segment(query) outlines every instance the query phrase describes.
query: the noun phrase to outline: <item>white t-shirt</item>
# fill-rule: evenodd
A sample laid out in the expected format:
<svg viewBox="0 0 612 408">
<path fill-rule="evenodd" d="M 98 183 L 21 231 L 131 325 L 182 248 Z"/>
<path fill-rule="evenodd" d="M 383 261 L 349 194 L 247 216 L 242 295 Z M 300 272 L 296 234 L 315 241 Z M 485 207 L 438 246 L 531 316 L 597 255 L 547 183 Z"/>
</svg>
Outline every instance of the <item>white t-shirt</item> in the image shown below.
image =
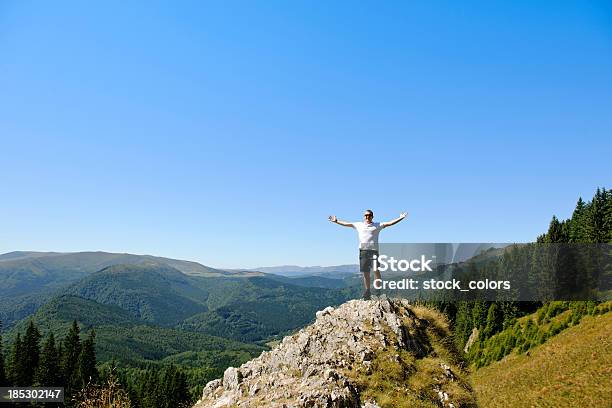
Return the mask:
<svg viewBox="0 0 612 408">
<path fill-rule="evenodd" d="M 356 230 L 357 230 L 359 238 L 359 249 L 365 249 L 378 250 L 378 239 L 379 233 L 384 227 L 378 222 L 373 222 L 369 224 L 362 222 L 354 222 L 353 225 Z"/>
</svg>

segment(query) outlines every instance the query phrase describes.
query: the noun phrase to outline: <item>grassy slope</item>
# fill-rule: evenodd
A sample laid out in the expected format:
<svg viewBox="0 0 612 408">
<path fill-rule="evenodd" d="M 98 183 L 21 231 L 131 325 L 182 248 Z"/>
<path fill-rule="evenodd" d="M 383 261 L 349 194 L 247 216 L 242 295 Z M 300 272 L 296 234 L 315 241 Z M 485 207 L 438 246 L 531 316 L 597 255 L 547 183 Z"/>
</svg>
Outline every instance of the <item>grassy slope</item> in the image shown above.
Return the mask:
<svg viewBox="0 0 612 408">
<path fill-rule="evenodd" d="M 529 356 L 512 354 L 500 361 L 478 370 L 471 377 L 477 394 L 479 406 L 486 407 L 607 407 L 612 403 L 612 349 L 610 333 L 612 333 L 612 312 L 597 316 L 585 316 L 579 325 L 567 329 L 538 347 L 532 349 Z"/>
<path fill-rule="evenodd" d="M 458 407 L 476 407 L 475 395 L 466 377 L 466 372 L 460 368 L 460 355 L 454 347 L 447 319 L 439 312 L 425 307 L 413 306 L 411 310 L 425 326 L 416 329 L 413 322 L 407 320 L 403 322 L 412 341 L 425 346 L 425 355 L 416 356 L 416 349 L 408 350 L 399 350 L 391 348 L 382 348 L 377 350 L 372 362 L 371 374 L 361 365 L 342 370 L 346 376 L 354 380 L 361 393 L 362 402 L 374 399 L 381 408 L 434 408 L 440 406 L 439 397 L 435 390 L 436 386 L 447 392 L 451 401 Z M 448 380 L 440 364 L 448 365 L 456 377 L 455 381 Z M 367 331 L 372 330 L 366 326 Z"/>
</svg>

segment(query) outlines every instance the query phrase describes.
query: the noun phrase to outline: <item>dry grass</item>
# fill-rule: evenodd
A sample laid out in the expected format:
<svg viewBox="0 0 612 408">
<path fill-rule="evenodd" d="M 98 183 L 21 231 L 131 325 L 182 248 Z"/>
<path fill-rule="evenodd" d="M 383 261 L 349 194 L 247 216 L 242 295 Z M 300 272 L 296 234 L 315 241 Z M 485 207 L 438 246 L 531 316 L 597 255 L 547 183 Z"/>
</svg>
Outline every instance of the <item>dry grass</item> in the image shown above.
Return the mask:
<svg viewBox="0 0 612 408">
<path fill-rule="evenodd" d="M 612 407 L 612 349 L 610 333 L 612 333 L 612 312 L 598 316 L 585 316 L 579 325 L 567 329 L 538 347 L 531 349 L 528 355 L 511 354 L 503 360 L 480 369 L 471 376 L 477 395 L 479 406 L 490 407 Z"/>
<path fill-rule="evenodd" d="M 421 337 L 420 341 L 428 344 L 429 350 L 426 357 L 420 358 L 409 350 L 377 349 L 369 374 L 363 366 L 358 366 L 344 373 L 354 380 L 360 392 L 362 401 L 374 399 L 382 408 L 401 408 L 416 407 L 427 408 L 440 406 L 439 397 L 434 389 L 441 387 L 448 392 L 451 399 L 459 407 L 475 407 L 475 396 L 469 385 L 463 378 L 463 373 L 455 363 L 457 354 L 452 343 L 447 319 L 439 312 L 424 307 L 410 306 L 417 318 L 427 322 L 425 331 L 411 330 L 411 335 Z M 453 382 L 445 378 L 441 364 L 449 364 L 458 378 Z M 408 320 L 403 323 L 408 327 L 412 324 Z M 395 336 L 391 332 L 387 331 L 386 335 Z"/>
<path fill-rule="evenodd" d="M 413 311 L 418 318 L 421 319 L 427 320 L 431 326 L 441 338 L 450 334 L 450 325 L 447 317 L 442 313 L 434 309 L 418 305 L 409 306 L 411 311 Z"/>
<path fill-rule="evenodd" d="M 75 406 L 78 408 L 131 408 L 131 402 L 127 394 L 123 389 L 115 377 L 111 376 L 106 383 L 101 386 L 89 384 L 81 390 L 75 399 Z"/>
</svg>

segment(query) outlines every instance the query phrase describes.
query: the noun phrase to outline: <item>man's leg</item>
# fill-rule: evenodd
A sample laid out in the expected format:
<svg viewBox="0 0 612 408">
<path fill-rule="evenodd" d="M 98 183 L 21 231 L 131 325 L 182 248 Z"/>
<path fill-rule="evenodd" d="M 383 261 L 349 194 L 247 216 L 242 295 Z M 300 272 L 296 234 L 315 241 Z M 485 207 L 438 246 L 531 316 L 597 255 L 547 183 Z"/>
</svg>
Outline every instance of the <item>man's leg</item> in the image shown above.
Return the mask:
<svg viewBox="0 0 612 408">
<path fill-rule="evenodd" d="M 364 251 L 360 251 L 360 270 L 363 276 L 363 281 L 364 289 L 363 296 L 364 300 L 370 300 L 370 265 L 368 264 L 367 253 Z"/>
<path fill-rule="evenodd" d="M 369 297 L 370 291 L 370 272 L 368 271 L 362 273 L 363 277 L 364 292 L 364 296 L 365 298 L 367 294 Z"/>
<path fill-rule="evenodd" d="M 374 272 L 374 276 L 375 280 L 377 279 L 381 280 L 381 275 L 374 260 L 374 259 L 378 257 L 378 251 L 369 251 L 369 255 L 370 263 L 369 265 L 371 270 Z M 381 293 L 381 290 L 375 288 L 374 291 L 374 295 L 378 297 L 380 297 Z"/>
<path fill-rule="evenodd" d="M 374 275 L 375 279 L 382 280 L 380 272 L 377 267 L 374 270 Z M 374 292 L 375 296 L 380 297 L 381 295 L 381 290 L 379 289 L 374 289 Z"/>
</svg>

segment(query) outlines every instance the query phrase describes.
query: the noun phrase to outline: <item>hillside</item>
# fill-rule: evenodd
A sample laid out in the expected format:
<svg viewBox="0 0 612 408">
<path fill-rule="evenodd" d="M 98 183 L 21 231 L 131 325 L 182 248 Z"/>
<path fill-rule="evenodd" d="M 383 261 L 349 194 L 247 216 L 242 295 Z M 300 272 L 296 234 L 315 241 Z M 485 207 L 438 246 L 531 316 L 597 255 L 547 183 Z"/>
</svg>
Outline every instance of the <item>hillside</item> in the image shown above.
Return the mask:
<svg viewBox="0 0 612 408">
<path fill-rule="evenodd" d="M 343 288 L 349 286 L 351 279 L 350 275 L 342 279 L 338 278 L 331 278 L 323 276 L 313 275 L 315 276 L 304 276 L 288 277 L 280 275 L 268 274 L 267 277 L 278 281 L 294 285 L 308 287 L 330 288 L 337 289 Z"/>
<path fill-rule="evenodd" d="M 610 341 L 612 330 L 612 312 L 601 315 L 584 317 L 578 325 L 569 328 L 549 340 L 545 343 L 532 349 L 527 354 L 511 354 L 500 361 L 478 370 L 471 376 L 477 395 L 479 406 L 486 407 L 528 407 L 539 406 L 562 407 L 609 407 L 612 400 L 612 392 L 610 385 L 612 378 L 612 345 Z"/>
<path fill-rule="evenodd" d="M 145 361 L 161 360 L 182 353 L 194 353 L 173 358 L 177 361 L 206 360 L 206 356 L 199 355 L 210 338 L 219 338 L 253 352 L 262 350 L 260 346 L 242 344 L 257 342 L 263 343 L 272 337 L 288 332 L 311 322 L 317 310 L 347 301 L 352 291 L 298 286 L 263 277 L 210 277 L 188 276 L 166 265 L 152 264 L 114 265 L 92 274 L 60 291 L 60 295 L 50 296 L 30 318 L 23 319 L 10 329 L 7 340 L 11 341 L 17 331 L 23 332 L 31 318 L 45 333 L 50 330 L 60 334 L 66 331 L 74 318 L 86 329 L 96 327 L 99 356 L 102 362 L 116 356 L 119 362 L 135 364 Z M 240 353 L 241 358 L 251 356 Z"/>
<path fill-rule="evenodd" d="M 158 324 L 164 326 L 171 326 L 188 317 L 207 310 L 206 303 L 208 292 L 196 286 L 190 277 L 173 268 L 163 264 L 142 264 L 140 265 L 116 265 L 108 267 L 85 278 L 65 289 L 64 293 L 75 295 L 86 299 L 90 299 L 102 304 L 116 305 L 127 311 L 134 317 L 144 321 Z"/>
<path fill-rule="evenodd" d="M 11 344 L 18 331 L 23 334 L 30 320 L 34 321 L 42 333 L 53 332 L 57 338 L 62 338 L 68 330 L 73 320 L 77 321 L 83 333 L 94 327 L 96 334 L 96 349 L 99 362 L 107 362 L 114 358 L 123 365 L 141 366 L 145 364 L 162 365 L 166 363 L 180 364 L 186 367 L 197 367 L 199 372 L 205 373 L 204 378 L 209 378 L 220 373 L 228 365 L 241 363 L 259 354 L 264 348 L 256 345 L 248 344 L 200 333 L 194 333 L 151 325 L 133 317 L 126 311 L 114 305 L 105 305 L 70 295 L 55 298 L 43 306 L 29 319 L 21 321 L 7 334 L 6 339 Z"/>
<path fill-rule="evenodd" d="M 318 312 L 315 323 L 288 337 L 272 350 L 236 368 L 228 367 L 222 378 L 209 382 L 195 408 L 247 406 L 291 407 L 387 407 L 392 408 L 445 406 L 464 407 L 475 406 L 475 396 L 465 378 L 457 352 L 452 346 L 448 324 L 441 314 L 429 309 L 410 305 L 407 301 L 398 299 L 369 300 L 351 300 L 334 309 L 330 307 Z"/>
<path fill-rule="evenodd" d="M 17 322 L 35 313 L 38 308 L 56 295 L 69 293 L 94 300 L 99 303 L 116 304 L 132 312 L 134 316 L 163 325 L 173 325 L 192 315 L 248 298 L 252 300 L 265 295 L 262 287 L 279 287 L 274 281 L 281 281 L 285 286 L 304 287 L 339 289 L 347 285 L 343 281 L 321 277 L 304 277 L 293 280 L 279 276 L 247 271 L 225 271 L 213 269 L 194 262 L 144 255 L 120 254 L 101 252 L 64 253 L 20 251 L 0 255 L 0 319 L 5 327 L 10 328 Z M 251 285 L 245 278 L 260 278 L 267 283 Z M 166 275 L 180 275 L 176 280 Z M 314 291 L 305 291 L 317 298 Z M 343 296 L 336 304 L 347 299 Z M 252 292 L 260 292 L 257 296 Z"/>
<path fill-rule="evenodd" d="M 141 265 L 150 264 L 165 265 L 193 277 L 229 277 L 233 278 L 263 276 L 261 272 L 232 272 L 214 269 L 195 262 L 145 255 L 137 255 L 124 253 L 92 252 L 59 253 L 53 252 L 16 251 L 0 255 L 0 319 L 6 327 L 10 327 L 18 321 L 33 314 L 38 308 L 52 297 L 68 286 L 88 276 L 108 267 L 118 265 Z"/>
<path fill-rule="evenodd" d="M 208 303 L 213 309 L 187 318 L 177 326 L 184 330 L 211 334 L 246 342 L 257 342 L 309 324 L 317 311 L 329 306 L 335 306 L 355 296 L 355 292 L 348 288 L 341 290 L 298 286 L 280 282 L 268 278 L 258 277 L 239 280 L 239 282 L 230 280 L 216 281 L 215 289 L 211 289 L 211 295 L 216 299 L 209 299 Z"/>
<path fill-rule="evenodd" d="M 246 342 L 259 341 L 302 326 L 309 323 L 317 310 L 344 302 L 350 298 L 351 291 L 299 286 L 265 277 L 236 278 L 222 277 L 198 277 L 188 276 L 166 265 L 143 264 L 139 265 L 115 265 L 93 274 L 70 286 L 62 292 L 104 304 L 118 306 L 139 320 L 157 325 L 229 338 Z"/>
</svg>

